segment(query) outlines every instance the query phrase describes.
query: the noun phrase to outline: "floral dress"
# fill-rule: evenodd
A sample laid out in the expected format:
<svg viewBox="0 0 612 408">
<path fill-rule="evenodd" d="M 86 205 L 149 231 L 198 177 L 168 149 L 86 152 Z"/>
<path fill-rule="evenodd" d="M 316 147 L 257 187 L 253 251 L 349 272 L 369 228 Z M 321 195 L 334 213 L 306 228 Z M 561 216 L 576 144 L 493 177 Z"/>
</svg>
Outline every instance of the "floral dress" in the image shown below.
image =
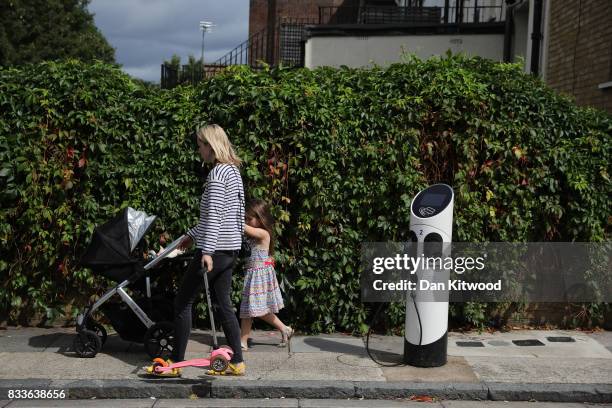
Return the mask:
<svg viewBox="0 0 612 408">
<path fill-rule="evenodd" d="M 251 247 L 251 255 L 245 265 L 245 274 L 241 305 L 240 306 L 240 318 L 246 318 L 259 317 L 271 313 L 278 313 L 284 306 L 274 267 L 272 258 L 269 257 L 267 249 L 259 248 L 254 240 L 247 238 Z"/>
</svg>

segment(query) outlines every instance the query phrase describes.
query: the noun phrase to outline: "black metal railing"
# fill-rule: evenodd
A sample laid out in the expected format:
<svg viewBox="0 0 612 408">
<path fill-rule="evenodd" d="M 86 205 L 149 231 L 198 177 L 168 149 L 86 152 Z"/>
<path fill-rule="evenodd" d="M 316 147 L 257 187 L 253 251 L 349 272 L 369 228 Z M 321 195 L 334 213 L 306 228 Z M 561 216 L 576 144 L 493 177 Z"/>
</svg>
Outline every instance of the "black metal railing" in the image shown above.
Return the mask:
<svg viewBox="0 0 612 408">
<path fill-rule="evenodd" d="M 175 66 L 170 64 L 161 64 L 161 88 L 168 89 L 184 84 L 196 84 L 205 78 L 209 78 L 211 77 L 226 67 L 226 65 L 214 64 L 203 64 Z"/>
<path fill-rule="evenodd" d="M 288 66 L 304 66 L 304 27 L 308 24 L 317 24 L 317 20 L 301 18 L 282 18 L 273 30 L 264 29 L 250 37 L 211 64 L 184 65 L 180 67 L 164 64 L 161 68 L 161 88 L 172 88 L 178 85 L 188 83 L 196 83 L 215 74 L 231 65 L 247 65 L 255 69 L 261 69 L 266 64 L 273 66 L 281 65 Z"/>
<path fill-rule="evenodd" d="M 471 6 L 457 6 L 455 3 L 437 7 L 415 7 L 375 6 L 347 7 L 341 6 L 327 7 L 319 7 L 319 24 L 404 24 L 419 25 L 484 23 L 501 22 L 505 21 L 505 4 L 500 0 L 495 6 L 481 6 L 477 5 Z"/>
<path fill-rule="evenodd" d="M 319 24 L 388 24 L 392 23 L 439 22 L 441 15 L 441 11 L 440 7 L 405 7 L 383 6 L 341 7 L 343 6 L 329 7 L 319 7 Z"/>
<path fill-rule="evenodd" d="M 296 66 L 304 66 L 305 26 L 318 23 L 317 19 L 305 18 L 283 18 L 280 22 L 277 30 L 278 36 L 278 40 L 275 46 L 276 51 L 273 65 Z"/>
<path fill-rule="evenodd" d="M 448 12 L 448 23 L 478 24 L 495 23 L 505 22 L 506 14 L 506 10 L 504 5 L 501 2 L 499 5 L 489 6 L 467 6 L 459 8 L 455 7 L 449 7 Z"/>
<path fill-rule="evenodd" d="M 245 64 L 254 68 L 258 68 L 262 67 L 264 63 L 273 66 L 280 64 L 287 65 L 303 65 L 303 57 L 300 50 L 302 48 L 301 43 L 303 42 L 304 26 L 308 24 L 316 24 L 317 20 L 304 18 L 282 18 L 273 30 L 264 29 L 254 35 L 214 62 L 212 65 L 220 65 L 224 66 Z"/>
<path fill-rule="evenodd" d="M 219 65 L 223 66 L 234 65 L 241 65 L 245 64 L 254 67 L 259 65 L 267 60 L 268 46 L 272 39 L 267 29 L 265 29 L 251 36 L 245 41 L 237 46 L 226 54 L 210 65 Z"/>
<path fill-rule="evenodd" d="M 167 89 L 172 88 L 181 84 L 194 84 L 204 79 L 212 76 L 231 65 L 248 65 L 256 69 L 261 68 L 266 60 L 266 55 L 270 38 L 268 34 L 268 30 L 265 29 L 251 36 L 245 41 L 234 48 L 211 64 L 184 65 L 179 67 L 166 64 L 162 64 L 161 69 L 161 87 Z"/>
<path fill-rule="evenodd" d="M 173 88 L 178 85 L 185 83 L 195 83 L 201 80 L 203 76 L 203 72 L 200 65 L 196 68 L 185 65 L 181 66 L 178 66 L 165 63 L 161 65 L 161 82 L 160 84 L 163 89 Z"/>
</svg>

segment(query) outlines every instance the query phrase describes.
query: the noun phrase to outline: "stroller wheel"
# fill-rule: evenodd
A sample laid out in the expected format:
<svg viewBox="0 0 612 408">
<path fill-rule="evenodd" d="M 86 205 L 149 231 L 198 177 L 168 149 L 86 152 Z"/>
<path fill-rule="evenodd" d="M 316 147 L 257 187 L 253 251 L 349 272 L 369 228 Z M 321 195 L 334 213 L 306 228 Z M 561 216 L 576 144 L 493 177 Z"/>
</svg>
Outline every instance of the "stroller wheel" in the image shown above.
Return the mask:
<svg viewBox="0 0 612 408">
<path fill-rule="evenodd" d="M 144 337 L 144 343 L 145 349 L 151 358 L 160 357 L 164 359 L 171 357 L 174 345 L 174 324 L 166 321 L 164 322 L 159 322 L 150 327 L 147 331 Z"/>
<path fill-rule="evenodd" d="M 97 334 L 100 339 L 102 347 L 104 345 L 107 339 L 107 334 L 106 330 L 102 325 L 97 322 L 93 320 L 89 320 L 86 325 L 87 329 Z"/>
<path fill-rule="evenodd" d="M 225 357 L 218 355 L 214 357 L 213 357 L 210 362 L 210 368 L 215 371 L 221 373 L 226 372 L 224 371 L 228 368 L 229 364 L 228 360 Z"/>
<path fill-rule="evenodd" d="M 75 338 L 73 344 L 73 348 L 77 355 L 81 357 L 88 358 L 93 358 L 101 349 L 102 345 L 100 337 L 94 332 L 90 330 L 85 329 L 78 333 Z"/>
</svg>

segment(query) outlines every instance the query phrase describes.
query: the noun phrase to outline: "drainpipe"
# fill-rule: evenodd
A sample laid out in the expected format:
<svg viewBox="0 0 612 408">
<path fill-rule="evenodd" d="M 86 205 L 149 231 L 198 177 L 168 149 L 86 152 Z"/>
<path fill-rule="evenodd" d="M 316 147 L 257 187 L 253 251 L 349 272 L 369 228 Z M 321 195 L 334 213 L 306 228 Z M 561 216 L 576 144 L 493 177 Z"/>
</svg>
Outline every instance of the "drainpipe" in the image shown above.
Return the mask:
<svg viewBox="0 0 612 408">
<path fill-rule="evenodd" d="M 531 35 L 532 42 L 531 63 L 530 69 L 531 73 L 535 75 L 539 75 L 540 46 L 542 37 L 541 29 L 542 23 L 542 10 L 543 0 L 534 0 L 534 10 L 533 29 Z"/>
<path fill-rule="evenodd" d="M 275 55 L 275 43 L 277 20 L 276 21 L 277 4 L 276 0 L 268 0 L 268 17 L 267 21 L 268 23 L 267 27 L 266 52 L 266 62 L 270 65 L 274 65 Z"/>
<path fill-rule="evenodd" d="M 444 9 L 444 24 L 448 24 L 449 22 L 449 0 L 445 0 Z"/>
<path fill-rule="evenodd" d="M 506 18 L 505 23 L 504 42 L 503 61 L 507 63 L 513 60 L 511 53 L 512 53 L 512 37 L 514 29 L 514 8 L 516 3 L 512 0 L 508 0 L 506 3 Z"/>
</svg>

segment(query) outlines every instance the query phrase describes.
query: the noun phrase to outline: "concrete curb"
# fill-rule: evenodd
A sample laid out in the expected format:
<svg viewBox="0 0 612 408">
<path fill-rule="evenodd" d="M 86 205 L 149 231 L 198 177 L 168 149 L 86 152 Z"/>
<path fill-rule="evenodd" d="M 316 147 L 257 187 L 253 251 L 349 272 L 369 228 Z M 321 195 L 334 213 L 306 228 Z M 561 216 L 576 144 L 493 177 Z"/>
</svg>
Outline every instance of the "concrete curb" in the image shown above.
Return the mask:
<svg viewBox="0 0 612 408">
<path fill-rule="evenodd" d="M 351 398 L 355 397 L 355 386 L 353 382 L 347 381 L 321 381 L 317 380 L 301 381 L 292 381 L 288 380 L 276 381 L 228 380 L 213 381 L 211 396 L 215 398 L 303 398 L 314 399 L 318 398 L 339 399 Z"/>
<path fill-rule="evenodd" d="M 486 400 L 488 395 L 488 389 L 481 383 L 445 383 L 423 382 L 419 383 L 413 382 L 354 382 L 355 388 L 355 397 L 362 397 L 368 399 L 377 399 L 408 398 L 414 395 L 425 395 L 434 396 L 440 399 L 453 400 Z"/>
<path fill-rule="evenodd" d="M 558 383 L 544 384 L 540 383 L 536 384 L 530 383 L 521 384 L 509 383 L 491 383 L 485 383 L 489 391 L 488 399 L 496 401 L 501 401 L 505 400 L 512 401 L 530 401 L 528 400 L 555 402 L 574 402 L 607 403 L 612 402 L 612 384 L 572 384 Z"/>
<path fill-rule="evenodd" d="M 425 395 L 445 400 L 473 400 L 567 402 L 612 403 L 612 384 L 489 383 L 485 382 L 475 383 L 358 382 L 342 381 L 261 381 L 230 379 L 195 380 L 173 379 L 111 380 L 61 380 L 33 379 L 31 380 L 0 380 L 0 400 L 7 399 L 8 390 L 47 390 L 52 389 L 65 390 L 69 399 L 85 399 L 164 398 L 189 398 L 192 394 L 202 398 L 275 398 L 338 399 L 354 398 L 377 399 L 408 398 L 414 395 Z"/>
</svg>

